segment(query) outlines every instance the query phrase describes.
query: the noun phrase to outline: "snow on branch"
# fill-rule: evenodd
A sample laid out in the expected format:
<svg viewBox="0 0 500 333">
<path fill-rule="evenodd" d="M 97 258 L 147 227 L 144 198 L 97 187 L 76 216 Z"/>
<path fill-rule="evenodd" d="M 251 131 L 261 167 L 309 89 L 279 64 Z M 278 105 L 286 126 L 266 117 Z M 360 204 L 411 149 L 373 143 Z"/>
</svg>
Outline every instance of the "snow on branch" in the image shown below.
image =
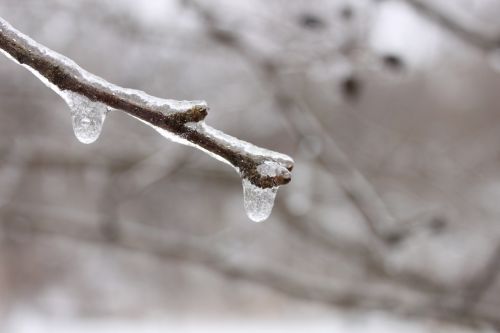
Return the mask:
<svg viewBox="0 0 500 333">
<path fill-rule="evenodd" d="M 63 98 L 70 107 L 75 134 L 82 143 L 92 143 L 98 138 L 107 113 L 114 110 L 121 110 L 149 125 L 165 137 L 175 142 L 195 147 L 207 153 L 213 157 L 234 167 L 241 177 L 243 182 L 245 205 L 248 216 L 255 221 L 261 221 L 268 217 L 273 206 L 275 196 L 279 186 L 289 183 L 294 162 L 289 156 L 261 148 L 223 133 L 205 124 L 204 120 L 208 112 L 208 107 L 205 101 L 180 101 L 160 98 L 148 95 L 142 91 L 124 88 L 110 83 L 84 70 L 73 61 L 43 46 L 15 29 L 0 17 L 0 49 L 6 56 L 25 67 Z"/>
</svg>

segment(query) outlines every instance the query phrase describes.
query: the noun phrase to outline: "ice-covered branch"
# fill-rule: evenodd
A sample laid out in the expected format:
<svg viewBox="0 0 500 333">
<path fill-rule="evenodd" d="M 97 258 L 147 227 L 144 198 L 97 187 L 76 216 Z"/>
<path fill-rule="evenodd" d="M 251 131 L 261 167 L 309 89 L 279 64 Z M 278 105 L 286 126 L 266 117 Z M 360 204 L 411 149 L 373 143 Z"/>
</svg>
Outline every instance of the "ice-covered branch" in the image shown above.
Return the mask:
<svg viewBox="0 0 500 333">
<path fill-rule="evenodd" d="M 208 107 L 204 101 L 178 101 L 153 97 L 141 91 L 123 88 L 108 82 L 84 70 L 73 61 L 43 46 L 15 29 L 7 22 L 0 17 L 0 48 L 6 56 L 25 67 L 63 98 L 70 107 L 76 136 L 81 142 L 90 143 L 98 138 L 107 113 L 112 110 L 121 110 L 151 126 L 164 136 L 173 141 L 198 148 L 215 158 L 232 166 L 238 171 L 243 180 L 245 207 L 250 218 L 259 221 L 265 219 L 270 213 L 278 187 L 288 183 L 291 179 L 293 160 L 286 155 L 261 148 L 223 133 L 205 124 L 204 119 L 207 115 Z"/>
</svg>

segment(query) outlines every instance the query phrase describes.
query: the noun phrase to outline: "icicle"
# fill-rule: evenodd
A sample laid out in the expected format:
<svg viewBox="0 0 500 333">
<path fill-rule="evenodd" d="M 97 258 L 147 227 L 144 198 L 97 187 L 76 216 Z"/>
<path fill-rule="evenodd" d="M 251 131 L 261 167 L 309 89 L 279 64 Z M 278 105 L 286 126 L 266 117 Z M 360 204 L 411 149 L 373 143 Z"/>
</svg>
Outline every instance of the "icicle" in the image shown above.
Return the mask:
<svg viewBox="0 0 500 333">
<path fill-rule="evenodd" d="M 261 188 L 252 184 L 252 183 L 244 177 L 242 182 L 244 195 L 244 206 L 247 214 L 250 219 L 256 222 L 261 222 L 268 218 L 272 210 L 278 189 L 278 187 L 266 188 Z M 279 175 L 285 175 L 290 171 L 282 164 L 287 162 L 265 161 L 256 168 L 262 177 L 275 177 Z"/>
<path fill-rule="evenodd" d="M 102 103 L 93 101 L 82 95 L 68 91 L 63 91 L 62 94 L 71 111 L 73 129 L 76 137 L 81 142 L 87 144 L 93 143 L 99 137 L 108 110 L 106 105 Z"/>
<path fill-rule="evenodd" d="M 271 213 L 272 209 L 274 205 L 274 201 L 277 193 L 278 187 L 268 188 L 264 189 L 254 185 L 247 179 L 242 180 L 244 199 L 244 205 L 247 215 L 251 220 L 255 222 L 259 222 L 263 221 L 268 218 Z"/>
</svg>

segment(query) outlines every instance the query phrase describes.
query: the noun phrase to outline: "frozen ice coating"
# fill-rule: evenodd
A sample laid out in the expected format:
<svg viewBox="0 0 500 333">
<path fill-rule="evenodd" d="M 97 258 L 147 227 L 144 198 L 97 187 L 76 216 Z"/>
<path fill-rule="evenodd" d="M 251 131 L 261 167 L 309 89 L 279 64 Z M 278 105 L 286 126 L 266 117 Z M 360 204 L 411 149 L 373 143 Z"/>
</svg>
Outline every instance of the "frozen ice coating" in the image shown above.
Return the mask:
<svg viewBox="0 0 500 333">
<path fill-rule="evenodd" d="M 65 100 L 69 107 L 71 112 L 73 129 L 76 137 L 81 142 L 87 144 L 93 143 L 99 137 L 108 109 L 105 104 L 98 102 L 94 102 L 83 96 L 73 92 L 68 91 L 64 91 L 63 94 Z"/>
<path fill-rule="evenodd" d="M 261 222 L 268 218 L 272 211 L 274 205 L 274 201 L 277 193 L 278 187 L 268 188 L 264 189 L 254 185 L 247 179 L 243 179 L 242 182 L 243 187 L 244 203 L 245 210 L 247 215 L 252 221 L 257 222 Z"/>
<path fill-rule="evenodd" d="M 198 132 L 202 133 L 209 137 L 213 138 L 219 142 L 223 143 L 224 146 L 231 147 L 232 150 L 252 155 L 265 157 L 276 160 L 276 165 L 280 165 L 287 169 L 293 166 L 294 162 L 292 158 L 286 155 L 256 146 L 251 143 L 238 139 L 220 131 L 208 125 L 203 121 L 195 123 L 187 123 L 186 125 Z M 213 157 L 227 163 L 229 163 L 218 155 Z M 208 153 L 212 155 L 209 151 Z"/>
<path fill-rule="evenodd" d="M 263 176 L 271 177 L 275 177 L 279 175 L 282 175 L 289 172 L 287 168 L 281 164 L 277 162 L 273 161 L 265 161 L 257 167 L 257 171 Z"/>
</svg>

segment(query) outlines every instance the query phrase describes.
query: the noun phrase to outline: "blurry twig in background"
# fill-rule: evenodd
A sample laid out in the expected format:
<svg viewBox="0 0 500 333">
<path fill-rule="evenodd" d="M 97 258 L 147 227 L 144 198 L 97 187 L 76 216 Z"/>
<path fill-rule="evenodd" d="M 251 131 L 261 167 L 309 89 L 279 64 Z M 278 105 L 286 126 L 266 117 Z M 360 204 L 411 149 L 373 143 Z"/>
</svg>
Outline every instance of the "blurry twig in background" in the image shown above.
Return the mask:
<svg viewBox="0 0 500 333">
<path fill-rule="evenodd" d="M 295 99 L 282 88 L 279 81 L 279 63 L 266 58 L 258 49 L 247 43 L 235 33 L 220 29 L 217 23 L 217 18 L 208 10 L 194 0 L 185 0 L 182 2 L 197 11 L 206 26 L 209 36 L 219 43 L 235 51 L 255 69 L 261 83 L 267 87 L 272 96 L 277 109 L 283 114 L 283 118 L 289 125 L 300 139 L 312 134 L 318 136 L 321 140 L 323 151 L 318 157 L 319 161 L 336 177 L 346 195 L 361 213 L 371 231 L 385 243 L 391 243 L 402 236 L 395 232 L 395 222 L 389 211 L 372 186 L 360 171 L 356 169 L 347 156 L 336 144 L 329 134 L 322 128 L 311 112 L 304 112 L 303 108 L 296 103 Z"/>
<path fill-rule="evenodd" d="M 330 134 L 325 131 L 312 112 L 305 110 L 305 106 L 297 102 L 294 97 L 281 87 L 279 76 L 279 62 L 268 59 L 257 49 L 239 37 L 236 33 L 220 29 L 215 15 L 194 0 L 184 0 L 183 3 L 196 10 L 207 27 L 208 34 L 217 42 L 237 52 L 255 69 L 262 84 L 266 86 L 271 93 L 277 109 L 283 114 L 283 118 L 289 125 L 300 140 L 312 134 L 321 140 L 322 153 L 316 157 L 322 166 L 334 176 L 340 185 L 347 197 L 362 215 L 370 231 L 386 245 L 396 244 L 408 236 L 412 229 L 406 228 L 396 221 L 387 207 L 367 178 L 357 169 L 342 150 L 337 145 Z"/>
<path fill-rule="evenodd" d="M 466 27 L 453 18 L 437 9 L 435 5 L 429 3 L 429 1 L 423 0 L 402 0 L 424 16 L 448 32 L 457 37 L 468 45 L 482 51 L 491 51 L 499 47 L 500 47 L 500 36 L 492 37 L 485 36 L 478 32 Z"/>
<path fill-rule="evenodd" d="M 111 240 L 115 240 L 120 237 L 120 227 L 118 214 L 118 210 L 121 204 L 144 191 L 148 186 L 152 185 L 161 180 L 168 177 L 184 166 L 189 160 L 191 154 L 184 151 L 172 152 L 171 149 L 161 149 L 161 150 L 141 160 L 122 171 L 112 172 L 109 176 L 104 192 L 100 201 L 103 218 L 101 225 L 104 234 Z M 166 159 L 167 153 L 169 158 Z"/>
<path fill-rule="evenodd" d="M 425 302 L 416 301 L 406 304 L 390 293 L 372 293 L 359 286 L 341 285 L 324 280 L 313 279 L 299 274 L 292 275 L 285 271 L 277 265 L 270 267 L 259 264 L 247 262 L 243 263 L 228 261 L 225 256 L 205 246 L 197 239 L 180 239 L 174 235 L 167 236 L 141 224 L 123 222 L 121 237 L 111 244 L 97 229 L 88 227 L 89 223 L 81 219 L 72 219 L 76 222 L 69 224 L 65 223 L 68 217 L 51 210 L 23 207 L 12 203 L 7 209 L 28 218 L 23 224 L 11 224 L 12 231 L 23 234 L 27 231 L 36 233 L 38 237 L 45 235 L 52 237 L 64 237 L 78 242 L 82 241 L 94 243 L 100 246 L 110 246 L 127 251 L 145 254 L 164 260 L 172 260 L 197 264 L 228 278 L 247 281 L 267 287 L 278 292 L 298 299 L 315 301 L 345 309 L 386 310 L 406 316 L 420 318 L 433 318 L 473 326 L 478 322 L 487 322 L 500 327 L 500 323 L 496 317 L 484 314 L 465 315 L 452 307 L 447 307 L 445 302 L 433 305 Z M 48 218 L 35 222 L 34 219 L 46 214 Z M 451 293 L 442 297 L 453 299 L 457 297 Z"/>
<path fill-rule="evenodd" d="M 487 291 L 488 291 L 497 280 L 500 273 L 500 244 L 496 246 L 496 247 L 487 263 L 486 267 L 481 271 L 474 278 L 469 284 L 466 288 L 465 292 L 464 303 L 464 311 L 472 311 L 478 304 Z"/>
<path fill-rule="evenodd" d="M 249 63 L 256 71 L 260 80 L 272 94 L 276 106 L 299 139 L 313 134 L 321 139 L 323 151 L 316 157 L 321 165 L 334 176 L 353 206 L 360 212 L 373 236 L 382 242 L 350 244 L 331 237 L 328 231 L 317 226 L 294 218 L 283 204 L 278 205 L 289 225 L 297 232 L 331 249 L 357 258 L 367 268 L 369 273 L 383 279 L 387 279 L 412 289 L 430 293 L 436 300 L 435 306 L 443 306 L 447 303 L 445 295 L 447 287 L 434 282 L 429 277 L 405 271 L 393 271 L 384 259 L 385 245 L 395 245 L 411 235 L 417 225 L 441 229 L 443 223 L 442 219 L 425 212 L 411 221 L 411 226 L 404 225 L 395 219 L 368 180 L 349 160 L 345 153 L 336 145 L 330 134 L 325 131 L 311 112 L 302 105 L 296 102 L 294 97 L 281 87 L 279 76 L 280 66 L 279 59 L 275 60 L 268 59 L 250 44 L 246 42 L 235 33 L 220 28 L 215 14 L 195 0 L 184 0 L 183 3 L 196 11 L 202 19 L 210 36 L 218 43 L 233 50 Z M 481 322 L 482 313 L 472 311 L 467 314 Z M 453 311 L 459 317 L 462 312 L 457 304 L 452 304 Z M 456 26 L 447 19 L 441 18 L 450 29 Z M 460 33 L 463 29 L 457 25 L 457 29 Z M 468 38 L 472 38 L 472 34 L 465 34 Z"/>
</svg>

